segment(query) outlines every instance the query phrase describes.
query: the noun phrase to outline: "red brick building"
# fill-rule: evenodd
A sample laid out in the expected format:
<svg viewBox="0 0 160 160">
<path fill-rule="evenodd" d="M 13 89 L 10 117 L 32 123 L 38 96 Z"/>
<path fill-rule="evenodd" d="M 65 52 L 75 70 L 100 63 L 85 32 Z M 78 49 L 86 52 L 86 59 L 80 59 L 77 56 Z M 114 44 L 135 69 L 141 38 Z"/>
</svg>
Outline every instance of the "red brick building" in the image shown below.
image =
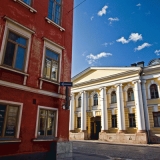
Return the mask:
<svg viewBox="0 0 160 160">
<path fill-rule="evenodd" d="M 71 145 L 69 141 L 69 110 L 63 110 L 62 106 L 65 102 L 65 89 L 59 85 L 60 82 L 66 81 L 70 82 L 71 72 L 72 48 L 72 42 L 73 0 L 5 0 L 5 2 L 0 0 L 0 157 L 2 158 L 8 156 L 16 158 L 40 159 L 46 159 L 49 157 L 55 157 L 56 149 L 58 157 L 65 156 L 70 156 Z"/>
</svg>

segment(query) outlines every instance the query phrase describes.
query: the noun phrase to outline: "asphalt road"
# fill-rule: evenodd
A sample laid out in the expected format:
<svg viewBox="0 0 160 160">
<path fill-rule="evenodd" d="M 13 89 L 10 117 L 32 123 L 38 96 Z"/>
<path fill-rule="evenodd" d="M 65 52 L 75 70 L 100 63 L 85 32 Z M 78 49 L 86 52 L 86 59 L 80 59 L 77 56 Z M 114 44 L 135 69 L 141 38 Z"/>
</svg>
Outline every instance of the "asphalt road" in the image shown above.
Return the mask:
<svg viewBox="0 0 160 160">
<path fill-rule="evenodd" d="M 97 141 L 72 141 L 73 143 L 73 160 L 160 160 L 160 145 L 136 145 L 118 144 L 110 144 Z"/>
</svg>

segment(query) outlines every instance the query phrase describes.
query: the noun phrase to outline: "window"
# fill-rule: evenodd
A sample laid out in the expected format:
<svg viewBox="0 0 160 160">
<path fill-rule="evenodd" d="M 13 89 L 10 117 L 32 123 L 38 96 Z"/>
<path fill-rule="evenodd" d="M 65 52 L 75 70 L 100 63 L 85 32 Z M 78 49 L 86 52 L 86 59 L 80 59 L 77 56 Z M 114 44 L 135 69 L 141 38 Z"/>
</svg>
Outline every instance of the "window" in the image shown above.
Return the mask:
<svg viewBox="0 0 160 160">
<path fill-rule="evenodd" d="M 3 61 L 3 65 L 13 68 L 17 70 L 23 71 L 24 69 L 26 53 L 27 43 L 27 39 L 23 37 L 21 37 L 21 36 L 10 31 L 9 31 L 6 45 L 4 58 Z"/>
<path fill-rule="evenodd" d="M 111 103 L 117 103 L 116 94 L 116 92 L 114 90 L 111 94 Z"/>
<path fill-rule="evenodd" d="M 16 137 L 16 135 L 18 124 L 19 107 L 20 106 L 8 105 L 4 104 L 0 104 L 0 137 Z"/>
<path fill-rule="evenodd" d="M 81 128 L 81 117 L 77 117 L 77 128 Z"/>
<path fill-rule="evenodd" d="M 129 127 L 136 127 L 135 116 L 135 114 L 129 114 Z"/>
<path fill-rule="evenodd" d="M 22 0 L 23 2 L 29 5 L 31 5 L 31 0 Z"/>
<path fill-rule="evenodd" d="M 56 119 L 57 111 L 53 110 L 40 109 L 39 114 L 38 130 L 38 136 L 45 136 L 43 137 L 51 136 L 55 136 L 56 132 Z"/>
<path fill-rule="evenodd" d="M 150 87 L 150 91 L 151 99 L 158 98 L 159 98 L 157 86 L 156 84 L 152 84 Z"/>
<path fill-rule="evenodd" d="M 61 0 L 49 0 L 48 16 L 48 18 L 55 22 L 56 24 L 60 25 L 61 13 Z"/>
<path fill-rule="evenodd" d="M 59 65 L 59 54 L 56 53 L 46 48 L 46 53 L 44 69 L 44 77 L 51 80 L 58 81 L 58 77 Z"/>
<path fill-rule="evenodd" d="M 78 106 L 80 109 L 81 105 L 81 95 L 78 99 Z"/>
<path fill-rule="evenodd" d="M 93 98 L 94 102 L 94 106 L 97 106 L 98 104 L 98 95 L 96 94 L 94 94 Z"/>
<path fill-rule="evenodd" d="M 128 101 L 134 101 L 134 96 L 133 89 L 131 88 L 129 88 L 127 92 L 128 96 Z"/>
<path fill-rule="evenodd" d="M 112 115 L 111 119 L 112 117 L 112 128 L 117 128 L 117 115 Z"/>
<path fill-rule="evenodd" d="M 153 112 L 154 126 L 155 127 L 160 127 L 160 112 Z"/>
</svg>

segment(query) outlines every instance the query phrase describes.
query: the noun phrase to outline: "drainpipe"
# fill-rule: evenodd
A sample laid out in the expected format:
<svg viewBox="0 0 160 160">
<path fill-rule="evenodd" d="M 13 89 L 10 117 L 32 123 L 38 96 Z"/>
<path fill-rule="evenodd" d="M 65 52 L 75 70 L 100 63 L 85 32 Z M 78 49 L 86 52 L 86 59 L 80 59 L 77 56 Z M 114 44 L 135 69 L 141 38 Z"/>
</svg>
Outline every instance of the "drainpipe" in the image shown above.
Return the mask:
<svg viewBox="0 0 160 160">
<path fill-rule="evenodd" d="M 148 122 L 146 115 L 149 114 L 145 111 L 149 109 L 145 107 L 147 107 L 146 98 L 146 90 L 144 94 L 144 89 L 145 89 L 143 85 L 144 82 L 142 82 L 143 80 L 142 75 L 143 77 L 143 67 L 141 67 L 141 70 L 139 74 L 140 75 L 140 79 L 142 83 L 141 84 L 141 88 L 142 92 L 140 93 L 142 93 L 143 105 L 144 114 L 145 124 L 145 128 L 147 135 L 147 144 L 151 143 L 150 142 L 150 136 L 149 129 L 147 123 L 149 123 L 149 120 Z"/>
</svg>

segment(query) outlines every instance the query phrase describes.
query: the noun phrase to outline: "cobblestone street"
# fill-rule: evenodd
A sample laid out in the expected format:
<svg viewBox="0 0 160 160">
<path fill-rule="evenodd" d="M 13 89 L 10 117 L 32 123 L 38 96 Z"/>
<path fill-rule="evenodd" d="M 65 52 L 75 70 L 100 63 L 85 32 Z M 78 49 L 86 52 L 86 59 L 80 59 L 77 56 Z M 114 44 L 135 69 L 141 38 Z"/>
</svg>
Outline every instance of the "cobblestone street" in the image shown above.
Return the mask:
<svg viewBox="0 0 160 160">
<path fill-rule="evenodd" d="M 155 145 L 138 145 L 120 144 L 111 144 L 99 141 L 73 141 L 73 159 L 76 160 L 103 160 L 107 159 L 114 160 L 159 160 L 160 158 L 160 146 L 159 144 Z"/>
</svg>

